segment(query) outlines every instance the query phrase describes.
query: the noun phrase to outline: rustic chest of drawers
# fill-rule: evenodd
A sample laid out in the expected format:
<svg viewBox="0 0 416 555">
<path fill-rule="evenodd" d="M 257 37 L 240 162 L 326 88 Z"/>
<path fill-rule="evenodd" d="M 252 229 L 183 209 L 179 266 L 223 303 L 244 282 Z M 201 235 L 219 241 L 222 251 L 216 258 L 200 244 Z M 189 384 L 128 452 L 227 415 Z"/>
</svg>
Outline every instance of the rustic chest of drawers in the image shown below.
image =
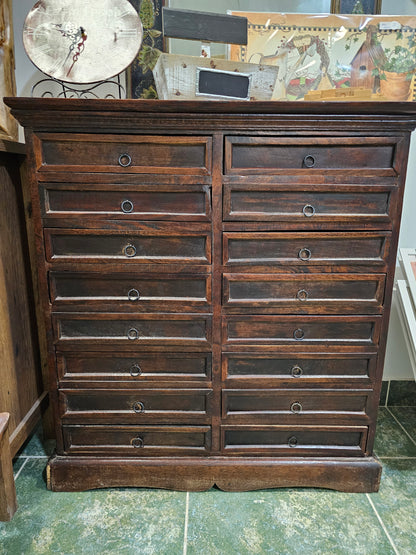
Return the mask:
<svg viewBox="0 0 416 555">
<path fill-rule="evenodd" d="M 114 486 L 139 486 L 202 490 L 215 485 L 228 491 L 285 486 L 317 486 L 349 491 L 373 491 L 378 489 L 381 467 L 372 454 L 392 289 L 410 134 L 416 123 L 416 110 L 411 103 L 248 103 L 33 99 L 8 99 L 14 114 L 25 127 L 30 164 L 33 210 L 37 223 L 38 272 L 48 337 L 52 400 L 55 407 L 57 450 L 48 467 L 48 487 L 58 491 Z"/>
</svg>

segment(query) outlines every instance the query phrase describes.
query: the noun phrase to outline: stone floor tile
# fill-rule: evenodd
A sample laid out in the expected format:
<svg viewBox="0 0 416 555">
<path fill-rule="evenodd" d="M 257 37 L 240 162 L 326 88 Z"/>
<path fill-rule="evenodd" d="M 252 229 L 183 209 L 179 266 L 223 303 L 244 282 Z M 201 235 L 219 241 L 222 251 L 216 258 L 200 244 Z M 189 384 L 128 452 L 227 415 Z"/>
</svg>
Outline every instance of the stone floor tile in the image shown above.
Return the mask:
<svg viewBox="0 0 416 555">
<path fill-rule="evenodd" d="M 389 407 L 391 412 L 397 419 L 406 431 L 416 443 L 416 407 Z"/>
<path fill-rule="evenodd" d="M 396 421 L 389 411 L 389 409 L 380 407 L 379 410 L 376 434 L 374 450 L 376 455 L 379 457 L 388 456 L 416 456 L 416 446 Z"/>
<path fill-rule="evenodd" d="M 387 404 L 389 406 L 412 406 L 416 407 L 416 383 L 414 380 L 410 381 L 402 381 L 394 380 L 390 382 L 390 387 L 388 395 Z"/>
</svg>

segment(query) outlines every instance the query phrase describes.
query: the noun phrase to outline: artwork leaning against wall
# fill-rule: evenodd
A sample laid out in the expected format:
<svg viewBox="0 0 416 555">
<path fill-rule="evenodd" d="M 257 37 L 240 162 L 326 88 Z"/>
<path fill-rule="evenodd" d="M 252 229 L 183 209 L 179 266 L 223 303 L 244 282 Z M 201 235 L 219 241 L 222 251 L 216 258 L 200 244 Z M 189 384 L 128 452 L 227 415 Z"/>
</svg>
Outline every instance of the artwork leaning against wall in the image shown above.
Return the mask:
<svg viewBox="0 0 416 555">
<path fill-rule="evenodd" d="M 12 13 L 12 0 L 1 0 L 0 5 L 0 100 L 0 138 L 17 140 L 18 130 L 16 121 L 10 115 L 8 109 L 2 101 L 3 97 L 8 96 L 13 96 L 16 94 L 14 70 L 14 51 L 13 36 Z"/>
</svg>

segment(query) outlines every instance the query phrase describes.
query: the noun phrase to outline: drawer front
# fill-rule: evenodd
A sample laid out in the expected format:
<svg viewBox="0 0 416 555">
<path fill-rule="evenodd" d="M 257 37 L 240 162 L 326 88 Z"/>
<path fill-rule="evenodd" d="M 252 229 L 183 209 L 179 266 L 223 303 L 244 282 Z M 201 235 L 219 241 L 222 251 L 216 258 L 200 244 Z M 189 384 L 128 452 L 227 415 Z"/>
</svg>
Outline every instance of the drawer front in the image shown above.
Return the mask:
<svg viewBox="0 0 416 555">
<path fill-rule="evenodd" d="M 140 353 L 134 356 L 128 356 L 118 353 L 91 353 L 57 352 L 58 373 L 61 380 L 83 382 L 90 380 L 97 381 L 106 381 L 138 383 L 145 381 L 151 381 L 155 382 L 168 381 L 211 380 L 212 358 L 210 353 Z"/>
<path fill-rule="evenodd" d="M 66 452 L 75 454 L 90 453 L 105 455 L 119 454 L 137 457 L 157 455 L 168 456 L 176 454 L 185 455 L 200 455 L 209 451 L 211 443 L 211 428 L 207 426 L 126 426 L 68 425 L 63 427 L 64 447 Z"/>
<path fill-rule="evenodd" d="M 208 348 L 211 343 L 211 317 L 207 315 L 197 315 L 193 316 L 185 315 L 154 314 L 139 315 L 117 314 L 89 314 L 55 313 L 53 317 L 53 324 L 56 341 L 63 344 L 70 342 L 78 344 L 91 344 L 105 345 L 118 344 L 137 349 L 141 345 L 182 345 Z"/>
<path fill-rule="evenodd" d="M 63 390 L 59 391 L 61 414 L 65 421 L 73 420 L 92 421 L 99 423 L 111 423 L 114 419 L 118 423 L 162 421 L 171 422 L 191 421 L 200 423 L 207 420 L 210 410 L 211 390 L 188 389 L 184 390 L 172 389 L 144 389 L 136 390 L 88 389 L 84 390 Z"/>
<path fill-rule="evenodd" d="M 371 233 L 367 232 L 359 233 L 289 233 L 271 232 L 255 233 L 251 232 L 241 233 L 228 232 L 223 234 L 223 250 L 224 264 L 229 265 L 290 265 L 300 266 L 330 264 L 343 265 L 365 264 L 370 265 L 384 265 L 389 252 L 390 240 L 390 233 Z"/>
<path fill-rule="evenodd" d="M 292 382 L 296 385 L 313 381 L 343 380 L 348 382 L 355 380 L 366 383 L 374 378 L 376 366 L 376 354 L 355 354 L 325 353 L 312 354 L 304 353 L 293 356 L 288 356 L 284 354 L 223 353 L 223 380 L 235 382 L 247 382 L 251 380 L 256 383 L 263 379 L 268 382 L 272 379 L 278 379 Z"/>
<path fill-rule="evenodd" d="M 48 261 L 57 261 L 70 262 L 75 261 L 90 263 L 98 263 L 108 261 L 126 261 L 132 263 L 211 263 L 211 235 L 210 229 L 170 231 L 168 226 L 157 229 L 146 228 L 142 231 L 129 233 L 103 230 L 77 230 L 45 229 L 46 255 Z"/>
<path fill-rule="evenodd" d="M 363 422 L 369 421 L 367 415 L 372 397 L 372 390 L 350 390 L 300 389 L 269 389 L 265 390 L 253 389 L 243 390 L 223 390 L 222 397 L 222 415 L 224 419 L 245 422 L 264 420 L 276 420 L 280 423 L 300 424 L 306 422 L 316 423 L 319 419 L 321 423 L 353 417 L 355 421 L 361 420 Z"/>
<path fill-rule="evenodd" d="M 225 274 L 223 280 L 223 305 L 227 308 L 251 308 L 303 314 L 318 312 L 322 313 L 367 314 L 381 313 L 384 297 L 385 278 L 384 274 L 369 274 L 363 275 L 351 274 L 273 275 L 249 274 Z"/>
<path fill-rule="evenodd" d="M 255 452 L 259 454 L 277 454 L 285 456 L 348 456 L 365 456 L 365 451 L 368 428 L 364 426 L 347 426 L 343 427 L 337 426 L 222 426 L 222 441 L 223 449 L 228 452 Z"/>
<path fill-rule="evenodd" d="M 395 163 L 397 143 L 399 139 L 384 137 L 349 138 L 345 137 L 324 138 L 320 137 L 225 137 L 225 173 L 230 174 L 274 174 L 290 170 L 297 170 L 314 173 L 324 170 L 352 170 L 359 171 L 378 170 L 387 175 L 395 174 Z"/>
<path fill-rule="evenodd" d="M 170 311 L 174 310 L 184 312 L 206 310 L 211 306 L 211 275 L 194 275 L 132 274 L 106 274 L 104 267 L 101 273 L 50 272 L 50 293 L 51 301 L 55 306 L 73 309 L 78 305 L 83 309 L 92 309 L 100 307 L 118 307 L 122 310 L 129 310 L 137 312 L 148 311 Z"/>
<path fill-rule="evenodd" d="M 224 326 L 223 335 L 226 345 L 239 345 L 243 344 L 254 345 L 292 344 L 297 346 L 323 343 L 327 344 L 366 345 L 377 345 L 379 340 L 381 320 L 380 316 L 369 317 L 309 316 L 302 317 L 284 316 L 259 316 L 232 316 L 224 317 Z"/>
<path fill-rule="evenodd" d="M 277 221 L 300 224 L 345 223 L 353 221 L 357 224 L 380 223 L 391 227 L 390 216 L 392 189 L 387 187 L 371 186 L 361 186 L 359 191 L 347 185 L 309 186 L 306 190 L 304 185 L 257 185 L 225 184 L 224 189 L 224 221 Z"/>
<path fill-rule="evenodd" d="M 133 185 L 113 184 L 104 188 L 100 186 L 93 187 L 86 185 L 71 186 L 64 183 L 49 183 L 40 186 L 41 209 L 43 218 L 72 218 L 77 219 L 84 216 L 96 219 L 104 219 L 117 217 L 121 219 L 184 220 L 191 220 L 206 221 L 211 219 L 211 200 L 210 187 L 206 185 L 185 185 L 177 186 L 156 184 L 150 185 Z"/>
<path fill-rule="evenodd" d="M 82 171 L 91 172 L 184 174 L 205 175 L 211 174 L 212 158 L 212 141 L 211 137 L 163 136 L 145 136 L 69 134 L 38 134 L 37 156 L 38 171 Z"/>
</svg>

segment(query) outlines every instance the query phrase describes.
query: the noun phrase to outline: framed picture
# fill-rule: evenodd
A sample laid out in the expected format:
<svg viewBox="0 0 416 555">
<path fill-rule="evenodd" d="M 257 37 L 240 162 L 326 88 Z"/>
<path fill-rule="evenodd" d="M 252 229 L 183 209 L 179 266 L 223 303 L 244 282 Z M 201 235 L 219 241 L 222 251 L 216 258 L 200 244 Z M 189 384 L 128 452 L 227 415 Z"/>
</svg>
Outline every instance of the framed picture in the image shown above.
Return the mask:
<svg viewBox="0 0 416 555">
<path fill-rule="evenodd" d="M 397 286 L 399 306 L 398 314 L 403 330 L 404 337 L 412 367 L 416 379 L 416 248 L 402 248 L 400 251 L 400 263 L 405 279 L 397 281 Z"/>
<path fill-rule="evenodd" d="M 382 0 L 331 0 L 331 13 L 342 14 L 381 14 L 381 8 Z"/>
<path fill-rule="evenodd" d="M 404 274 L 410 290 L 414 305 L 416 306 L 416 248 L 400 248 L 400 264 Z"/>
<path fill-rule="evenodd" d="M 4 104 L 2 100 L 5 96 L 16 96 L 15 78 L 14 69 L 15 71 L 14 56 L 13 34 L 12 19 L 12 0 L 2 0 L 0 4 L 0 138 L 6 139 L 17 140 L 18 136 L 18 128 L 16 120 L 10 114 L 8 109 Z"/>
</svg>

